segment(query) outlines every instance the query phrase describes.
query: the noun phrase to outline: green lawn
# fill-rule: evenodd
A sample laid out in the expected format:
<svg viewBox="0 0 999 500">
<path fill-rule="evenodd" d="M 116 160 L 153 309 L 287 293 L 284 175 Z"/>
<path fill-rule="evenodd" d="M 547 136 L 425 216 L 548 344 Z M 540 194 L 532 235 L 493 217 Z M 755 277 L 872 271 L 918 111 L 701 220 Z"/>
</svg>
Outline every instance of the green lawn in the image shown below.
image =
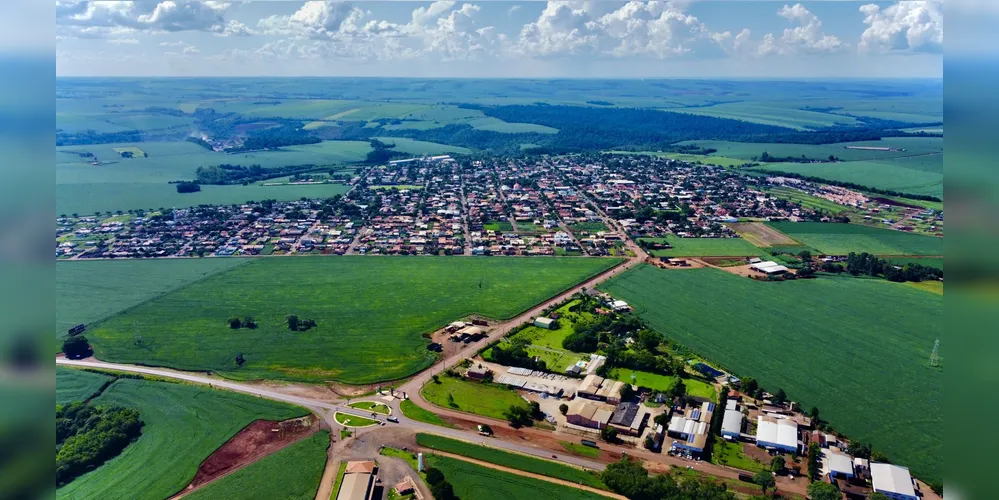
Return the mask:
<svg viewBox="0 0 999 500">
<path fill-rule="evenodd" d="M 865 252 L 881 255 L 944 255 L 944 242 L 942 238 L 854 224 L 807 222 L 771 222 L 770 226 L 800 242 L 824 253 L 836 255 L 845 255 L 851 252 Z"/>
<path fill-rule="evenodd" d="M 363 427 L 377 425 L 377 421 L 373 419 L 346 414 L 337 412 L 335 415 L 335 420 L 342 425 L 353 427 Z"/>
<path fill-rule="evenodd" d="M 347 405 L 350 407 L 381 414 L 388 415 L 391 413 L 391 409 L 383 403 L 362 401 L 360 402 L 353 402 Z"/>
<path fill-rule="evenodd" d="M 341 461 L 338 468 L 338 472 L 335 481 L 331 490 L 331 494 L 330 499 L 335 500 L 338 494 L 340 485 L 341 485 L 344 477 L 347 465 L 347 461 Z"/>
<path fill-rule="evenodd" d="M 422 422 L 445 427 L 454 427 L 448 424 L 437 415 L 418 406 L 407 398 L 400 403 L 400 408 L 404 416 L 411 419 Z"/>
<path fill-rule="evenodd" d="M 490 231 L 496 231 L 509 232 L 513 231 L 513 225 L 508 221 L 504 220 L 502 221 L 490 221 L 484 224 L 483 225 L 483 230 Z"/>
<path fill-rule="evenodd" d="M 624 368 L 613 368 L 609 374 L 609 378 L 639 386 L 648 388 L 654 391 L 663 392 L 669 392 L 681 381 L 680 377 L 676 376 L 663 375 Z"/>
<path fill-rule="evenodd" d="M 416 437 L 419 445 L 428 448 L 445 452 L 452 453 L 502 466 L 534 473 L 599 488 L 606 488 L 596 473 L 556 462 L 504 451 L 498 449 L 425 433 L 418 433 Z"/>
<path fill-rule="evenodd" d="M 226 500 L 235 498 L 267 500 L 278 499 L 295 500 L 309 500 L 314 499 L 322 477 L 327 457 L 326 450 L 330 444 L 329 431 L 323 430 L 315 434 L 261 459 L 197 490 L 185 498 L 196 500 Z"/>
<path fill-rule="evenodd" d="M 559 500 L 564 499 L 591 500 L 606 499 L 602 495 L 536 479 L 492 469 L 456 459 L 434 455 L 425 457 L 429 466 L 437 468 L 443 473 L 446 480 L 452 484 L 456 495 L 461 499 L 492 500 L 526 499 L 539 500 Z"/>
<path fill-rule="evenodd" d="M 94 395 L 102 388 L 104 384 L 109 382 L 113 379 L 108 376 L 91 372 L 56 366 L 56 404 L 60 405 L 80 401 L 84 401 Z"/>
<path fill-rule="evenodd" d="M 560 445 L 568 452 L 575 455 L 583 456 L 593 458 L 599 457 L 600 452 L 598 448 L 596 448 L 566 441 L 559 441 Z"/>
<path fill-rule="evenodd" d="M 681 257 L 736 256 L 754 256 L 760 254 L 760 249 L 743 238 L 690 238 L 671 237 L 667 238 L 641 238 L 646 241 L 667 242 L 674 248 L 663 250 L 652 250 L 651 254 L 658 257 Z"/>
<path fill-rule="evenodd" d="M 804 407 L 818 406 L 824 418 L 851 439 L 868 441 L 895 461 L 909 466 L 916 475 L 929 481 L 941 476 L 943 439 L 943 371 L 927 367 L 934 340 L 943 338 L 942 297 L 905 285 L 874 279 L 831 277 L 782 283 L 759 283 L 712 268 L 671 273 L 642 265 L 603 284 L 600 288 L 630 303 L 651 327 L 739 376 L 754 376 L 767 390 L 783 389 Z"/>
<path fill-rule="evenodd" d="M 212 258 L 208 259 L 176 259 L 65 261 L 56 261 L 56 337 L 63 337 L 71 327 L 81 323 L 87 324 L 100 320 L 192 282 L 232 268 L 248 261 L 239 259 Z"/>
<path fill-rule="evenodd" d="M 706 398 L 711 400 L 715 400 L 717 396 L 717 392 L 712 384 L 698 379 L 687 378 L 683 380 L 686 390 L 686 394 L 692 396 Z"/>
<path fill-rule="evenodd" d="M 595 233 L 608 230 L 607 226 L 602 222 L 598 221 L 593 221 L 589 222 L 577 222 L 568 227 L 574 232 L 584 232 Z"/>
<path fill-rule="evenodd" d="M 309 414 L 305 409 L 250 396 L 191 385 L 131 379 L 119 379 L 94 400 L 93 404 L 116 404 L 137 409 L 144 424 L 141 436 L 120 454 L 97 469 L 78 478 L 55 492 L 60 499 L 141 499 L 160 500 L 178 492 L 192 480 L 201 462 L 245 426 L 258 419 L 283 420 Z"/>
<path fill-rule="evenodd" d="M 733 467 L 752 472 L 757 472 L 765 469 L 766 467 L 758 461 L 745 455 L 742 442 L 731 442 L 714 436 L 714 443 L 712 447 L 711 463 Z"/>
<path fill-rule="evenodd" d="M 460 377 L 439 376 L 439 384 L 431 380 L 422 389 L 422 395 L 426 400 L 442 407 L 504 420 L 504 412 L 512 405 L 527 407 L 527 402 L 513 390 L 500 385 L 468 381 Z M 449 405 L 448 394 L 454 398 L 454 406 Z"/>
<path fill-rule="evenodd" d="M 212 370 L 237 379 L 263 378 L 308 381 L 334 380 L 357 384 L 399 379 L 426 368 L 435 358 L 421 334 L 473 313 L 495 318 L 508 318 L 619 262 L 615 259 L 563 258 L 472 259 L 457 257 L 393 257 L 347 256 L 249 259 L 249 263 L 150 300 L 91 327 L 88 335 L 99 359 L 193 370 Z M 317 321 L 316 327 L 304 332 L 290 332 L 285 317 L 291 314 Z M 253 316 L 259 328 L 231 330 L 226 319 Z M 238 367 L 234 358 L 241 352 L 246 362 Z"/>
</svg>

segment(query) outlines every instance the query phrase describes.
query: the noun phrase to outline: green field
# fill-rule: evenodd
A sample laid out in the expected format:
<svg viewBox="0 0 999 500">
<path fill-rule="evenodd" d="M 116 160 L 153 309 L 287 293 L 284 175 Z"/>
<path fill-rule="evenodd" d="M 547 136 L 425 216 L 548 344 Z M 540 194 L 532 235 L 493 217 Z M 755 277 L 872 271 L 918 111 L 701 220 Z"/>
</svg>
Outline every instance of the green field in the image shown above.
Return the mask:
<svg viewBox="0 0 999 500">
<path fill-rule="evenodd" d="M 348 404 L 349 407 L 381 414 L 388 415 L 391 413 L 391 409 L 383 403 L 364 401 L 354 402 Z"/>
<path fill-rule="evenodd" d="M 60 405 L 78 401 L 82 402 L 94 395 L 107 383 L 111 381 L 111 377 L 105 375 L 57 366 L 56 371 L 56 404 Z"/>
<path fill-rule="evenodd" d="M 352 427 L 365 427 L 378 424 L 376 420 L 368 418 L 355 416 L 339 412 L 335 414 L 335 420 L 342 425 Z"/>
<path fill-rule="evenodd" d="M 804 208 L 816 211 L 823 211 L 832 214 L 837 214 L 850 208 L 828 200 L 814 196 L 796 189 L 783 187 L 777 187 L 766 190 L 766 192 L 778 198 L 784 199 L 799 204 Z"/>
<path fill-rule="evenodd" d="M 943 137 L 900 138 L 887 138 L 877 141 L 865 141 L 818 145 L 786 143 L 746 143 L 723 141 L 687 141 L 678 144 L 683 145 L 692 145 L 718 150 L 710 156 L 729 157 L 749 161 L 760 156 L 765 152 L 774 157 L 799 157 L 803 155 L 808 159 L 824 160 L 830 156 L 834 156 L 844 161 L 867 160 L 879 160 L 925 154 L 943 152 Z M 898 149 L 896 151 L 886 151 L 855 149 L 848 149 L 847 147 L 882 147 Z"/>
<path fill-rule="evenodd" d="M 197 490 L 186 497 L 192 500 L 226 500 L 234 498 L 268 500 L 276 499 L 295 500 L 309 500 L 314 499 L 322 477 L 327 456 L 326 450 L 330 443 L 329 431 L 323 430 L 313 435 L 265 457 Z"/>
<path fill-rule="evenodd" d="M 556 311 L 563 316 L 558 323 L 558 328 L 550 330 L 541 328 L 531 325 L 522 329 L 512 336 L 504 338 L 501 345 L 505 346 L 515 340 L 524 341 L 529 344 L 526 348 L 528 355 L 539 358 L 546 363 L 547 372 L 563 373 L 570 366 L 581 360 L 590 360 L 588 355 L 576 353 L 566 350 L 562 346 L 563 340 L 573 332 L 576 324 L 582 322 L 590 322 L 593 318 L 593 314 L 586 312 L 569 312 L 570 308 L 579 302 L 573 301 L 561 307 Z M 491 349 L 483 352 L 483 358 L 491 361 Z"/>
<path fill-rule="evenodd" d="M 490 221 L 483 224 L 483 230 L 488 231 L 513 232 L 513 224 L 508 221 L 504 220 L 502 221 Z"/>
<path fill-rule="evenodd" d="M 602 221 L 592 221 L 588 222 L 578 222 L 571 225 L 570 228 L 573 232 L 586 232 L 595 233 L 608 230 L 607 226 Z"/>
<path fill-rule="evenodd" d="M 475 312 L 498 320 L 510 317 L 618 263 L 619 259 L 555 258 L 490 259 L 349 256 L 249 259 L 249 263 L 150 300 L 91 327 L 88 336 L 99 359 L 191 370 L 212 370 L 239 380 L 263 378 L 310 381 L 332 380 L 360 384 L 402 378 L 425 368 L 436 358 L 420 335 Z M 318 322 L 316 327 L 304 332 L 289 331 L 285 317 L 291 314 Z M 226 319 L 253 316 L 259 328 L 231 330 Z M 242 352 L 246 363 L 238 367 L 234 357 Z"/>
<path fill-rule="evenodd" d="M 111 316 L 136 305 L 195 281 L 246 263 L 246 260 L 214 258 L 208 259 L 110 260 L 78 261 L 56 261 L 56 337 L 63 337 L 71 327 L 81 323 L 89 324 Z"/>
<path fill-rule="evenodd" d="M 881 255 L 927 255 L 938 256 L 944 254 L 944 242 L 942 238 L 854 224 L 807 222 L 773 222 L 768 224 L 775 229 L 784 233 L 792 238 L 825 254 L 845 255 L 851 252 L 865 252 Z"/>
<path fill-rule="evenodd" d="M 417 421 L 445 427 L 453 427 L 440 418 L 439 416 L 418 406 L 407 398 L 400 403 L 400 409 L 405 417 L 412 419 Z"/>
<path fill-rule="evenodd" d="M 168 497 L 184 488 L 193 478 L 200 463 L 242 428 L 257 419 L 282 420 L 309 414 L 304 409 L 245 395 L 182 384 L 131 379 L 118 379 L 95 400 L 93 404 L 114 404 L 137 409 L 144 424 L 141 436 L 120 454 L 97 469 L 78 478 L 55 492 L 60 499 L 142 499 L 159 500 Z"/>
<path fill-rule="evenodd" d="M 425 457 L 429 466 L 439 469 L 444 475 L 445 479 L 453 485 L 455 495 L 462 499 L 487 500 L 530 499 L 535 500 L 561 500 L 570 498 L 580 500 L 602 500 L 607 497 L 588 491 L 581 490 L 541 480 L 492 469 L 456 459 L 434 455 Z"/>
<path fill-rule="evenodd" d="M 693 257 L 726 256 L 754 256 L 759 254 L 761 250 L 742 238 L 690 238 L 671 237 L 667 238 L 641 238 L 645 241 L 666 242 L 672 245 L 672 249 L 650 251 L 651 255 L 658 257 Z"/>
<path fill-rule="evenodd" d="M 658 392 L 670 392 L 681 380 L 679 376 L 663 375 L 624 368 L 613 368 L 609 374 L 609 378 L 616 380 L 651 389 Z"/>
<path fill-rule="evenodd" d="M 560 441 L 559 444 L 568 452 L 575 455 L 583 456 L 593 458 L 598 458 L 600 453 L 599 449 L 592 447 L 566 441 Z"/>
<path fill-rule="evenodd" d="M 909 194 L 930 195 L 943 199 L 943 154 L 932 154 L 930 155 L 878 160 L 864 160 L 829 163 L 768 163 L 754 169 L 772 173 L 789 173 L 826 179 L 831 181 L 846 182 L 880 189 L 891 190 Z"/>
<path fill-rule="evenodd" d="M 468 381 L 462 377 L 439 376 L 439 384 L 431 380 L 420 390 L 425 400 L 442 407 L 498 419 L 505 420 L 504 412 L 514 405 L 527 407 L 527 403 L 517 392 L 502 385 Z M 453 396 L 454 406 L 449 405 L 448 395 Z"/>
<path fill-rule="evenodd" d="M 784 107 L 780 102 L 735 102 L 718 104 L 706 107 L 676 109 L 671 111 L 722 118 L 727 118 L 783 127 L 805 130 L 844 125 L 859 125 L 858 121 L 851 117 Z"/>
<path fill-rule="evenodd" d="M 596 473 L 556 462 L 519 454 L 448 438 L 424 433 L 418 433 L 416 438 L 419 445 L 427 448 L 460 455 L 514 469 L 521 470 L 599 488 L 606 488 Z"/>
<path fill-rule="evenodd" d="M 942 332 L 942 297 L 903 285 L 882 280 L 826 277 L 782 283 L 757 282 L 711 268 L 672 273 L 643 265 L 609 281 L 599 287 L 628 302 L 651 327 L 739 376 L 753 376 L 768 390 L 782 388 L 805 408 L 817 405 L 825 419 L 850 438 L 873 442 L 873 448 L 884 451 L 892 460 L 910 467 L 916 475 L 929 481 L 941 477 L 943 439 L 942 430 L 943 372 L 928 367 L 930 352 Z"/>
<path fill-rule="evenodd" d="M 405 138 L 393 137 L 376 137 L 375 139 L 379 140 L 388 144 L 395 144 L 393 151 L 414 155 L 436 155 L 453 153 L 456 154 L 467 154 L 472 152 L 467 148 Z"/>
</svg>

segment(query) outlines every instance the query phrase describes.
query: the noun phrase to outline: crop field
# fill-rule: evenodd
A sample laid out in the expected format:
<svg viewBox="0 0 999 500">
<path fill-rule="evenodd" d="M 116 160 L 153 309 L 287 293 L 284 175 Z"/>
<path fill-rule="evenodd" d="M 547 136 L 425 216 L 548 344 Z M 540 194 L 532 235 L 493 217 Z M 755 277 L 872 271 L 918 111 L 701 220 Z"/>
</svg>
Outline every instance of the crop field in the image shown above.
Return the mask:
<svg viewBox="0 0 999 500">
<path fill-rule="evenodd" d="M 817 145 L 785 143 L 745 143 L 725 141 L 687 141 L 679 144 L 684 145 L 692 145 L 718 150 L 710 156 L 730 157 L 749 161 L 760 156 L 765 152 L 774 157 L 799 157 L 803 155 L 811 159 L 824 159 L 834 156 L 844 161 L 869 160 L 879 160 L 917 155 L 943 152 L 943 137 L 901 137 L 899 138 L 885 138 L 878 141 L 864 141 Z M 898 149 L 896 151 L 886 151 L 855 149 L 848 149 L 848 147 L 882 147 Z"/>
<path fill-rule="evenodd" d="M 766 192 L 778 198 L 784 199 L 798 204 L 807 209 L 826 213 L 834 215 L 845 211 L 851 208 L 843 205 L 838 204 L 829 200 L 815 196 L 809 194 L 792 188 L 780 187 L 776 187 L 767 190 Z"/>
<path fill-rule="evenodd" d="M 672 237 L 668 238 L 643 238 L 641 240 L 661 242 L 665 241 L 672 245 L 672 249 L 650 251 L 651 254 L 657 257 L 744 256 L 754 256 L 760 254 L 760 249 L 743 238 L 687 238 Z"/>
<path fill-rule="evenodd" d="M 880 160 L 865 160 L 831 163 L 768 163 L 754 169 L 758 171 L 790 173 L 821 178 L 833 181 L 854 183 L 860 185 L 912 194 L 929 195 L 943 199 L 942 154 Z"/>
<path fill-rule="evenodd" d="M 398 379 L 423 369 L 436 359 L 421 334 L 473 313 L 499 319 L 510 317 L 620 262 L 616 259 L 545 258 L 491 259 L 346 256 L 251 259 L 249 263 L 158 297 L 91 327 L 88 336 L 99 359 L 193 370 L 212 370 L 237 379 L 271 378 L 307 381 L 331 380 L 359 384 Z M 285 317 L 291 314 L 318 323 L 308 331 L 289 331 Z M 253 317 L 259 328 L 230 330 L 227 319 Z M 246 361 L 241 367 L 234 360 L 240 352 Z"/>
<path fill-rule="evenodd" d="M 651 327 L 737 375 L 755 377 L 767 390 L 783 389 L 804 407 L 818 406 L 824 418 L 850 438 L 871 442 L 874 449 L 885 451 L 890 459 L 909 466 L 918 477 L 931 481 L 942 476 L 943 371 L 927 366 L 934 341 L 943 333 L 943 297 L 884 280 L 826 277 L 782 283 L 758 282 L 713 269 L 698 269 L 682 272 L 663 271 L 650 266 L 641 266 L 610 280 L 599 288 L 629 302 Z"/>
<path fill-rule="evenodd" d="M 56 337 L 65 337 L 68 329 L 80 323 L 89 324 L 111 316 L 117 313 L 192 282 L 248 262 L 240 259 L 207 259 L 117 260 L 71 261 L 56 261 Z"/>
<path fill-rule="evenodd" d="M 732 103 L 724 103 L 706 107 L 674 109 L 668 111 L 673 111 L 698 115 L 741 120 L 756 123 L 806 130 L 843 125 L 855 125 L 860 124 L 855 118 L 830 114 L 784 107 L 779 103 L 757 102 L 736 102 Z"/>
<path fill-rule="evenodd" d="M 395 144 L 393 150 L 412 155 L 435 155 L 452 153 L 459 154 L 466 154 L 472 152 L 467 148 L 405 138 L 391 137 L 377 137 L 376 139 L 389 144 Z"/>
<path fill-rule="evenodd" d="M 866 252 L 879 255 L 929 255 L 934 256 L 943 255 L 944 238 L 909 233 L 905 232 L 853 224 L 805 222 L 773 222 L 768 224 L 775 229 L 823 253 L 835 255 L 845 255 L 851 252 Z"/>
<path fill-rule="evenodd" d="M 422 433 L 418 433 L 416 437 L 418 445 L 440 451 L 456 454 L 478 460 L 496 464 L 502 466 L 534 473 L 602 489 L 606 489 L 596 473 L 556 462 L 510 452 L 435 435 Z"/>
<path fill-rule="evenodd" d="M 330 443 L 329 431 L 324 430 L 265 457 L 214 482 L 204 486 L 186 497 L 192 500 L 226 500 L 234 498 L 268 500 L 276 499 L 299 500 L 309 500 L 315 498 L 324 469 L 327 457 L 326 450 Z"/>
<path fill-rule="evenodd" d="M 75 499 L 138 499 L 161 500 L 181 490 L 193 479 L 200 463 L 242 428 L 257 419 L 282 420 L 309 414 L 305 409 L 250 396 L 191 385 L 131 379 L 118 379 L 95 400 L 93 404 L 114 404 L 137 409 L 144 424 L 141 436 L 118 456 L 56 491 L 57 498 Z"/>
<path fill-rule="evenodd" d="M 485 467 L 456 459 L 434 455 L 425 456 L 429 466 L 439 469 L 443 473 L 446 480 L 452 484 L 457 497 L 465 499 L 486 500 L 530 499 L 543 500 L 558 500 L 570 498 L 580 500 L 606 500 L 604 496 L 584 490 L 577 489 L 533 478 L 518 475 Z"/>
<path fill-rule="evenodd" d="M 56 404 L 59 405 L 84 401 L 97 393 L 105 383 L 109 382 L 111 378 L 101 374 L 57 366 L 56 371 Z"/>
<path fill-rule="evenodd" d="M 469 381 L 459 377 L 441 376 L 438 383 L 431 380 L 421 389 L 421 394 L 428 401 L 442 407 L 499 419 L 505 419 L 504 412 L 512 405 L 527 407 L 527 403 L 517 392 L 502 385 L 476 382 Z M 448 395 L 454 398 L 454 407 L 449 404 Z"/>
<path fill-rule="evenodd" d="M 744 239 L 748 242 L 761 248 L 771 247 L 777 245 L 796 245 L 799 243 L 788 236 L 760 222 L 746 222 L 742 223 L 728 224 L 728 226 L 739 234 Z"/>
<path fill-rule="evenodd" d="M 905 285 L 912 287 L 912 288 L 942 296 L 944 293 L 944 283 L 939 281 L 924 281 L 922 282 L 906 282 Z"/>
</svg>

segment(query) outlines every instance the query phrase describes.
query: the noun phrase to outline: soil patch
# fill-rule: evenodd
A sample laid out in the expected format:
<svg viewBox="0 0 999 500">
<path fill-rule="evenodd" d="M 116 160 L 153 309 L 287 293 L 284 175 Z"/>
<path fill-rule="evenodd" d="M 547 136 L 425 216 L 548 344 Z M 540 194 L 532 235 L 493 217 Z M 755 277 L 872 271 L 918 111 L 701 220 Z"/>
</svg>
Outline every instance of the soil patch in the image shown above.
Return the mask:
<svg viewBox="0 0 999 500">
<path fill-rule="evenodd" d="M 254 421 L 219 448 L 200 465 L 195 477 L 185 490 L 191 490 L 242 467 L 260 458 L 283 448 L 319 430 L 318 420 L 310 416 L 279 422 L 263 420 Z"/>
<path fill-rule="evenodd" d="M 870 200 L 877 203 L 886 205 L 899 206 L 909 208 L 918 209 L 922 209 L 923 207 L 902 202 L 886 198 L 880 197 L 870 198 Z"/>
<path fill-rule="evenodd" d="M 735 223 L 728 225 L 748 242 L 756 246 L 764 248 L 781 245 L 797 245 L 800 243 L 789 236 L 763 223 L 757 222 L 747 222 L 743 223 Z"/>
</svg>

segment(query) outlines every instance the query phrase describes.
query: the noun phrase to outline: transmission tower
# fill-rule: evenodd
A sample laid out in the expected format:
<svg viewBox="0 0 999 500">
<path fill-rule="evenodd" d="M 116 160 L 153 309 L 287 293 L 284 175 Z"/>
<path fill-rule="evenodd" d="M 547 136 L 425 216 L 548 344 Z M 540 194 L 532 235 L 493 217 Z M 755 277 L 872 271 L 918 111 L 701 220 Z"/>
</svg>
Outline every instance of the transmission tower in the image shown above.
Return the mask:
<svg viewBox="0 0 999 500">
<path fill-rule="evenodd" d="M 934 343 L 934 345 L 930 356 L 929 365 L 932 367 L 939 367 L 939 348 L 940 342 L 938 338 Z"/>
</svg>

